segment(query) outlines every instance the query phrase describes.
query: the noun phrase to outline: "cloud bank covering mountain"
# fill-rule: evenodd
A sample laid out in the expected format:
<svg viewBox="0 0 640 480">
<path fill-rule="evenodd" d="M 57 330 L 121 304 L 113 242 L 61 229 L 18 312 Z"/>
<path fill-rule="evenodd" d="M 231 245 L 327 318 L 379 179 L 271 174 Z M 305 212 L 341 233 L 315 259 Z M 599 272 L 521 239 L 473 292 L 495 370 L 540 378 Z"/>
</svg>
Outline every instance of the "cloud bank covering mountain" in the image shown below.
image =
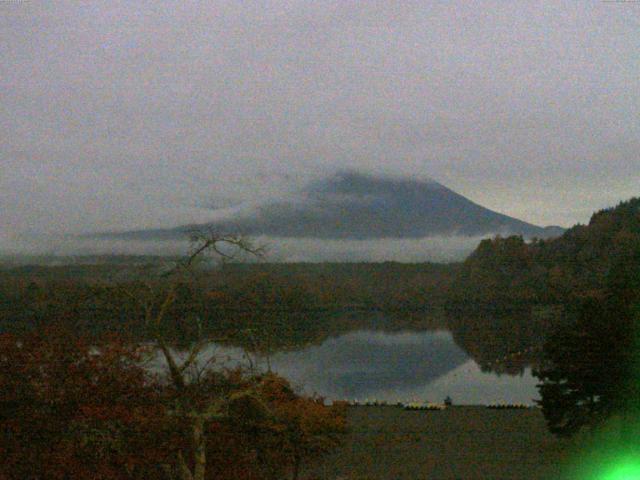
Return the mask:
<svg viewBox="0 0 640 480">
<path fill-rule="evenodd" d="M 495 235 L 522 235 L 527 238 L 547 238 L 561 234 L 563 229 L 559 227 L 540 227 L 485 208 L 433 180 L 363 174 L 352 170 L 345 170 L 320 180 L 313 181 L 296 193 L 258 206 L 250 211 L 228 218 L 222 218 L 207 224 L 98 234 L 95 238 L 127 240 L 163 240 L 184 238 L 191 231 L 205 227 L 221 232 L 233 232 L 255 237 L 260 236 L 294 239 L 311 239 L 357 241 L 369 241 L 387 239 L 419 239 L 441 237 L 481 237 Z"/>
</svg>

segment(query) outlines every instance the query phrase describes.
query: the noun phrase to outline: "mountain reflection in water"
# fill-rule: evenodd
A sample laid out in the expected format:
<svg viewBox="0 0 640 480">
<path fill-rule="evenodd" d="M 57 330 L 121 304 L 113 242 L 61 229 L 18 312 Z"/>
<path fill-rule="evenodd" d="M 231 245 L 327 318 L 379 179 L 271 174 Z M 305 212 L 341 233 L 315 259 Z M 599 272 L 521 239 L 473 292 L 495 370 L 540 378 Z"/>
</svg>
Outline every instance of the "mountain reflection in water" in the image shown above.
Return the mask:
<svg viewBox="0 0 640 480">
<path fill-rule="evenodd" d="M 476 363 L 454 342 L 451 333 L 444 331 L 418 331 L 389 333 L 369 330 L 359 330 L 328 339 L 319 345 L 308 346 L 300 350 L 276 353 L 269 358 L 272 370 L 289 379 L 297 388 L 306 393 L 320 395 L 332 400 L 339 399 L 364 401 L 368 399 L 391 402 L 408 401 L 422 401 L 441 402 L 448 394 L 456 404 L 485 404 L 497 402 L 530 403 L 537 397 L 536 380 L 531 374 L 530 368 L 525 368 L 522 375 L 500 375 L 482 372 Z M 242 358 L 242 350 L 235 348 L 212 345 L 218 355 L 224 356 L 234 363 Z M 264 368 L 266 364 L 265 358 L 258 358 L 259 365 Z"/>
</svg>

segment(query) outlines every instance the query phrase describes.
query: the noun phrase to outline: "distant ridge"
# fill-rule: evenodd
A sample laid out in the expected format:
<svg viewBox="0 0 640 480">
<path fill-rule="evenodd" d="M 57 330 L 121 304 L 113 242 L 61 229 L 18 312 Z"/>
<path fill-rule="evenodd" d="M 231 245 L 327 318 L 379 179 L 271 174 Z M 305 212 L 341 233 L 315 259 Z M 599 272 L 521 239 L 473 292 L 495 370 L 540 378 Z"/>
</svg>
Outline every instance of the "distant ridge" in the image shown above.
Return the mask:
<svg viewBox="0 0 640 480">
<path fill-rule="evenodd" d="M 206 227 L 222 232 L 232 232 L 252 236 L 264 235 L 278 237 L 328 239 L 352 239 L 356 240 L 414 238 L 442 236 L 522 235 L 527 238 L 549 238 L 561 235 L 565 230 L 560 227 L 540 227 L 490 210 L 475 203 L 435 181 L 398 177 L 377 176 L 346 170 L 310 184 L 291 198 L 267 203 L 257 208 L 254 212 L 231 219 L 196 225 L 122 232 L 113 232 L 88 235 L 95 238 L 150 240 L 182 238 L 195 229 Z"/>
</svg>

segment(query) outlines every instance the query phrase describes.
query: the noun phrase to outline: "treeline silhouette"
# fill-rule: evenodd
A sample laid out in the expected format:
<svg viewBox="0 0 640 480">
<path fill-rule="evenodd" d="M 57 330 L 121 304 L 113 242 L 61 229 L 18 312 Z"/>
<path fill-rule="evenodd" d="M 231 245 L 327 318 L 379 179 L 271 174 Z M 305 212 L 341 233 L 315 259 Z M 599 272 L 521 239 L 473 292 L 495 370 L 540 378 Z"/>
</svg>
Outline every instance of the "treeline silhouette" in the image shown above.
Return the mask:
<svg viewBox="0 0 640 480">
<path fill-rule="evenodd" d="M 254 351 L 293 348 L 321 341 L 328 336 L 360 327 L 376 318 L 376 328 L 394 329 L 430 327 L 441 318 L 447 291 L 457 267 L 453 265 L 426 264 L 405 264 L 389 262 L 377 264 L 360 263 L 346 264 L 226 264 L 218 268 L 202 268 L 178 286 L 175 301 L 167 313 L 170 321 L 163 323 L 164 334 L 178 342 L 188 343 L 203 334 L 218 341 L 239 345 Z M 151 290 L 162 296 L 165 281 L 161 273 L 168 268 L 156 259 L 149 263 L 127 268 L 120 264 L 101 264 L 61 266 L 22 266 L 0 270 L 0 332 L 19 332 L 37 329 L 61 319 L 72 329 L 90 337 L 98 337 L 111 331 L 124 332 L 137 340 L 145 338 L 144 314 L 135 299 Z"/>
<path fill-rule="evenodd" d="M 509 362 L 503 368 L 511 372 L 521 370 L 524 365 L 539 361 L 545 336 L 563 322 L 565 309 L 587 298 L 605 297 L 611 272 L 634 261 L 633 256 L 640 246 L 640 198 L 635 198 L 594 214 L 588 225 L 576 225 L 558 238 L 525 242 L 522 237 L 495 238 L 483 241 L 459 268 L 448 292 L 445 308 L 449 325 L 457 341 L 484 367 L 492 369 L 492 359 L 510 353 L 528 350 L 532 353 L 522 355 L 520 362 Z"/>
</svg>

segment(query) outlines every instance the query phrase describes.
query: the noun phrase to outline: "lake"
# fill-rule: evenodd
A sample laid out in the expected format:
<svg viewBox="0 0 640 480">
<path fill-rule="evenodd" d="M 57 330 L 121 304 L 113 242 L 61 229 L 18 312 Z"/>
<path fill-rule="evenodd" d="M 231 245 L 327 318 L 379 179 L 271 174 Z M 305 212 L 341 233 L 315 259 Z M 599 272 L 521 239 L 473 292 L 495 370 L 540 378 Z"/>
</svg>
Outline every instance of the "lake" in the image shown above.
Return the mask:
<svg viewBox="0 0 640 480">
<path fill-rule="evenodd" d="M 305 347 L 298 350 L 275 353 L 268 360 L 264 357 L 254 358 L 254 362 L 264 369 L 269 362 L 272 370 L 291 381 L 298 390 L 308 394 L 316 394 L 331 400 L 375 400 L 395 403 L 414 401 L 442 402 L 446 396 L 450 396 L 456 404 L 486 404 L 499 402 L 531 404 L 538 395 L 536 385 L 537 379 L 532 376 L 530 368 L 525 368 L 521 375 L 511 375 L 482 372 L 477 363 L 455 343 L 449 331 L 413 331 L 389 332 L 362 329 L 328 338 L 320 344 Z M 230 364 L 246 361 L 242 349 L 213 344 L 203 356 L 207 356 L 214 352 Z"/>
</svg>

